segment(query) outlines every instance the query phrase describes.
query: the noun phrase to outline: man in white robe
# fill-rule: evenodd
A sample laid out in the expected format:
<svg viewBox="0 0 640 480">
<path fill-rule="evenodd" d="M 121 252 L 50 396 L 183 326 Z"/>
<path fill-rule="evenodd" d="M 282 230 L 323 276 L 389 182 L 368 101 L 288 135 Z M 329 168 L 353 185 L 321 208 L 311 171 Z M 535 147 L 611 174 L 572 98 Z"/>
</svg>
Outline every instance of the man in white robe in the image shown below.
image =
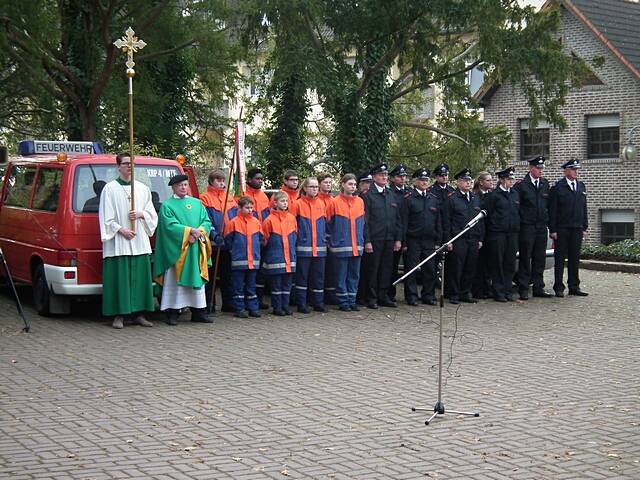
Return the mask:
<svg viewBox="0 0 640 480">
<path fill-rule="evenodd" d="M 104 316 L 114 316 L 112 327 L 120 330 L 124 324 L 124 316 L 131 314 L 138 325 L 149 327 L 154 325 L 145 318 L 143 311 L 154 311 L 154 304 L 150 262 L 151 248 L 149 238 L 155 231 L 158 221 L 149 188 L 141 182 L 135 181 L 134 190 L 135 209 L 131 210 L 131 178 L 132 166 L 130 156 L 120 153 L 116 158 L 119 177 L 105 185 L 100 197 L 99 210 L 99 218 L 101 238 L 103 245 L 103 299 L 102 310 Z"/>
</svg>

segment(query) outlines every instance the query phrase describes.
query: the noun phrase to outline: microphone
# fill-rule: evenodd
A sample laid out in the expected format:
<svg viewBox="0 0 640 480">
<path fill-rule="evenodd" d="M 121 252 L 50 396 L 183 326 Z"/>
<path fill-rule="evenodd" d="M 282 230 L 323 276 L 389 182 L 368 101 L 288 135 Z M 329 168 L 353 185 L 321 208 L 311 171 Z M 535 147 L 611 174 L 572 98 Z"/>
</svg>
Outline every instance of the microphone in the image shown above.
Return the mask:
<svg viewBox="0 0 640 480">
<path fill-rule="evenodd" d="M 474 226 L 482 219 L 487 216 L 487 211 L 485 210 L 481 210 L 476 216 L 465 225 L 465 228 L 470 228 Z"/>
</svg>

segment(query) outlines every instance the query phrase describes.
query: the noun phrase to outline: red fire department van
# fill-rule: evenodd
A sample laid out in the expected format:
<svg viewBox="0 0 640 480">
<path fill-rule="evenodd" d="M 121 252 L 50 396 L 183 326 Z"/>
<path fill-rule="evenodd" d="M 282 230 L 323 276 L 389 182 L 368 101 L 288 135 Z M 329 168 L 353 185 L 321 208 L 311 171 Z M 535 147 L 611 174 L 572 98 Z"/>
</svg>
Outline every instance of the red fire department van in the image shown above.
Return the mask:
<svg viewBox="0 0 640 480">
<path fill-rule="evenodd" d="M 85 142 L 25 141 L 20 143 L 19 156 L 10 158 L 0 168 L 2 179 L 0 202 L 0 244 L 14 281 L 32 285 L 35 309 L 42 315 L 70 312 L 71 300 L 80 297 L 102 295 L 102 256 L 98 217 L 99 196 L 104 185 L 117 177 L 115 155 L 104 154 L 99 143 Z M 154 206 L 159 210 L 161 203 L 173 193 L 168 185 L 169 178 L 181 172 L 189 175 L 192 195 L 197 196 L 198 192 L 193 170 L 175 160 L 147 157 L 135 157 L 135 179 L 144 183 L 151 189 Z"/>
</svg>

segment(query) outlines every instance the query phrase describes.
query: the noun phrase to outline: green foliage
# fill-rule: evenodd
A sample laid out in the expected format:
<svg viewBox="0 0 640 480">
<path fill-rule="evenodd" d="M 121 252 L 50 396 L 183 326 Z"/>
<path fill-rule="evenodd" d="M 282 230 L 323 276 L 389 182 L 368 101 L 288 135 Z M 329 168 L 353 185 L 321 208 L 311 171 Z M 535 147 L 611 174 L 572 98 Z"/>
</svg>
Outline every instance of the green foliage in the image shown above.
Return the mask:
<svg viewBox="0 0 640 480">
<path fill-rule="evenodd" d="M 62 137 L 73 139 L 99 139 L 111 150 L 120 150 L 128 141 L 126 56 L 112 45 L 130 25 L 148 45 L 134 56 L 136 74 L 134 82 L 135 137 L 140 146 L 167 157 L 186 152 L 191 156 L 220 151 L 224 139 L 219 133 L 227 120 L 220 115 L 224 101 L 232 94 L 239 79 L 236 63 L 242 52 L 230 32 L 235 25 L 232 15 L 224 0 L 182 2 L 177 9 L 173 3 L 142 0 L 135 2 L 111 2 L 109 9 L 102 2 L 25 0 L 20 2 L 0 0 L 0 55 L 3 71 L 7 68 L 13 74 L 0 77 L 3 89 L 22 102 L 25 121 L 0 97 L 0 139 L 13 140 L 15 136 Z"/>
<path fill-rule="evenodd" d="M 636 240 L 625 240 L 607 245 L 598 244 L 594 245 L 583 245 L 581 254 L 582 258 L 589 259 L 640 263 L 640 241 Z"/>
</svg>

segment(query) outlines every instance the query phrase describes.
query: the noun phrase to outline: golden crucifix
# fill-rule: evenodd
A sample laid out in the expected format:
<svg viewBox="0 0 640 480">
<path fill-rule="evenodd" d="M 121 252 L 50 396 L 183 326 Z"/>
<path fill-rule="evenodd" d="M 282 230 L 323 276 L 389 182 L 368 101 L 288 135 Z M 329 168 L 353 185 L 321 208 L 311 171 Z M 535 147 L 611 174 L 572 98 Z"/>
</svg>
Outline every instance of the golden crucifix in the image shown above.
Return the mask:
<svg viewBox="0 0 640 480">
<path fill-rule="evenodd" d="M 133 85 L 132 80 L 135 75 L 134 67 L 133 54 L 139 50 L 143 49 L 146 45 L 144 41 L 136 37 L 133 29 L 129 27 L 122 38 L 115 41 L 114 45 L 119 49 L 126 53 L 128 58 L 126 62 L 127 69 L 126 74 L 128 78 L 129 118 L 129 137 L 130 151 L 131 173 L 131 210 L 135 211 L 134 186 L 135 165 L 134 160 L 134 146 L 133 93 Z M 135 231 L 136 221 L 132 220 L 132 230 Z"/>
</svg>

